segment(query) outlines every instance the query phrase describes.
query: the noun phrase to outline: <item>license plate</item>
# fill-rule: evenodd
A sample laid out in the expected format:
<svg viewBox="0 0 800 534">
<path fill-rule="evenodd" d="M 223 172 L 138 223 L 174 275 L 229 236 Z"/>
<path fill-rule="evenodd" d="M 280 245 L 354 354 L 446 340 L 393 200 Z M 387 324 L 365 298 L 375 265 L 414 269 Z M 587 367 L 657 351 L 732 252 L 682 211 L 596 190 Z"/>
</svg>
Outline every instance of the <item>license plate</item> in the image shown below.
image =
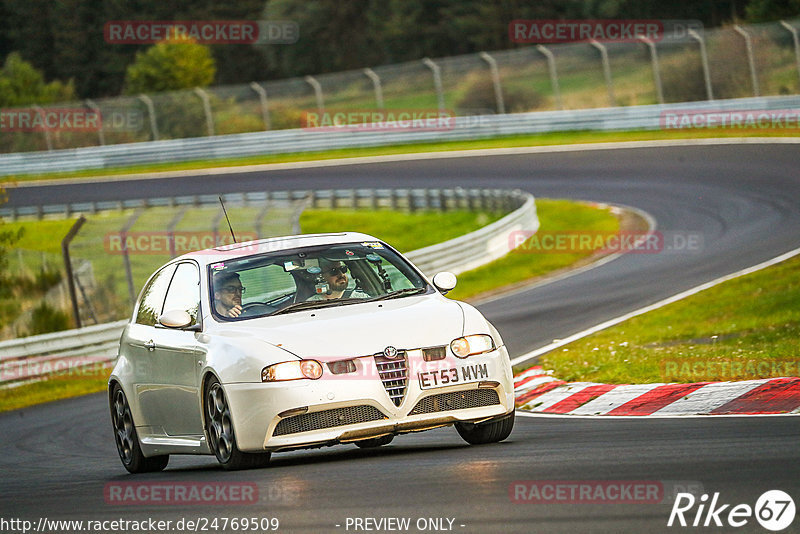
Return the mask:
<svg viewBox="0 0 800 534">
<path fill-rule="evenodd" d="M 420 389 L 426 389 L 456 384 L 474 382 L 488 377 L 487 363 L 479 364 L 420 372 L 419 376 Z"/>
</svg>

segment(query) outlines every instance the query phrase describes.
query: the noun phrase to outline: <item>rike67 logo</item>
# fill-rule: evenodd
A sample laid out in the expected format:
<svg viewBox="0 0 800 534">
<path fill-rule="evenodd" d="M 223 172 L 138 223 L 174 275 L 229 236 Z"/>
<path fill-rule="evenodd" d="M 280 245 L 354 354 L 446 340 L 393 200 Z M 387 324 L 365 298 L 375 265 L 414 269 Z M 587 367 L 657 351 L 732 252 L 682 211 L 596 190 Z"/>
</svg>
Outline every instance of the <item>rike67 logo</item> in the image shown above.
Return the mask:
<svg viewBox="0 0 800 534">
<path fill-rule="evenodd" d="M 667 523 L 667 527 L 678 526 L 706 527 L 713 526 L 721 527 L 725 526 L 737 528 L 747 525 L 755 517 L 756 521 L 764 528 L 771 531 L 782 531 L 792 524 L 796 512 L 794 500 L 785 492 L 778 490 L 770 490 L 760 496 L 753 507 L 747 504 L 734 505 L 721 503 L 719 493 L 715 491 L 709 503 L 709 495 L 703 493 L 698 500 L 690 493 L 679 493 L 676 497 Z"/>
</svg>

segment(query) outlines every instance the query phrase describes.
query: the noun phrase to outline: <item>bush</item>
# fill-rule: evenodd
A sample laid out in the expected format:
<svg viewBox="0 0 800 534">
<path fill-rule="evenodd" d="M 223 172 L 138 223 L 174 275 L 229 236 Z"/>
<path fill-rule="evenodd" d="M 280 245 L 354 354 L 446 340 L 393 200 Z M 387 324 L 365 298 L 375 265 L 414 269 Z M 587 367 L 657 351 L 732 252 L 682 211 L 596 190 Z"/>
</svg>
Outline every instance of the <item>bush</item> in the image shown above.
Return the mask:
<svg viewBox="0 0 800 534">
<path fill-rule="evenodd" d="M 489 76 L 483 76 L 474 80 L 470 83 L 463 96 L 458 101 L 456 106 L 460 109 L 485 109 L 497 112 L 496 99 L 493 82 Z M 542 95 L 532 90 L 524 91 L 520 89 L 514 89 L 502 88 L 505 111 L 509 113 L 531 111 L 542 107 L 545 99 Z"/>
<path fill-rule="evenodd" d="M 65 330 L 70 328 L 71 324 L 69 315 L 63 311 L 52 308 L 46 302 L 42 301 L 33 311 L 31 317 L 31 327 L 29 335 L 34 335 Z"/>
</svg>

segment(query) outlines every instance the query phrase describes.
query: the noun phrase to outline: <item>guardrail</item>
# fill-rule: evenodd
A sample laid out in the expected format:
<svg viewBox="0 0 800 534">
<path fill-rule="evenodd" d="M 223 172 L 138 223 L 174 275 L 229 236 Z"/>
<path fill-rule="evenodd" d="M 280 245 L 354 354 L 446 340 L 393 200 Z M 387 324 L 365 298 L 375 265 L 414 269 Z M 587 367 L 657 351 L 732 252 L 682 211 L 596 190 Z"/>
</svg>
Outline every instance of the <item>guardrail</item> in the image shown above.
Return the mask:
<svg viewBox="0 0 800 534">
<path fill-rule="evenodd" d="M 206 160 L 348 148 L 359 148 L 411 143 L 469 140 L 512 135 L 581 130 L 607 131 L 624 130 L 654 130 L 664 128 L 662 114 L 671 111 L 703 111 L 780 110 L 800 107 L 800 96 L 775 96 L 672 104 L 491 115 L 479 115 L 453 118 L 449 127 L 431 129 L 403 127 L 375 131 L 365 126 L 359 130 L 319 131 L 297 129 L 101 146 L 28 153 L 0 154 L 0 176 L 8 175 L 100 169 L 155 163 Z"/>
<path fill-rule="evenodd" d="M 516 190 L 381 190 L 369 196 L 358 190 L 306 191 L 284 192 L 279 195 L 287 199 L 299 199 L 316 207 L 327 206 L 359 206 L 359 199 L 369 199 L 376 208 L 382 203 L 390 207 L 411 209 L 436 206 L 440 209 L 457 209 L 463 207 L 474 209 L 513 209 L 512 212 L 491 224 L 463 236 L 408 253 L 409 259 L 428 276 L 444 269 L 459 273 L 497 259 L 509 251 L 509 236 L 512 231 L 536 231 L 539 226 L 534 199 L 531 194 Z M 0 383 L 7 387 L 40 379 L 52 373 L 62 373 L 81 377 L 86 369 L 96 370 L 100 367 L 105 367 L 116 358 L 119 338 L 127 320 L 0 342 Z"/>
</svg>

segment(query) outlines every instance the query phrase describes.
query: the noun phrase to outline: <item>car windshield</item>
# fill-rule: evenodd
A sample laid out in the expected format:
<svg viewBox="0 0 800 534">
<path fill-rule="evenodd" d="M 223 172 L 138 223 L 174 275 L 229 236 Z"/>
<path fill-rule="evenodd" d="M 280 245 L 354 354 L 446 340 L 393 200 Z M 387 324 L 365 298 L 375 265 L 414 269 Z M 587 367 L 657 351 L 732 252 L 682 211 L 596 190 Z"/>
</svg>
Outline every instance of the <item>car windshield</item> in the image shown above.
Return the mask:
<svg viewBox="0 0 800 534">
<path fill-rule="evenodd" d="M 239 320 L 293 312 L 311 308 L 346 305 L 373 300 L 401 298 L 433 290 L 419 273 L 398 254 L 379 242 L 362 242 L 301 248 L 276 253 L 260 254 L 209 265 L 211 309 L 216 316 L 224 320 Z"/>
</svg>

